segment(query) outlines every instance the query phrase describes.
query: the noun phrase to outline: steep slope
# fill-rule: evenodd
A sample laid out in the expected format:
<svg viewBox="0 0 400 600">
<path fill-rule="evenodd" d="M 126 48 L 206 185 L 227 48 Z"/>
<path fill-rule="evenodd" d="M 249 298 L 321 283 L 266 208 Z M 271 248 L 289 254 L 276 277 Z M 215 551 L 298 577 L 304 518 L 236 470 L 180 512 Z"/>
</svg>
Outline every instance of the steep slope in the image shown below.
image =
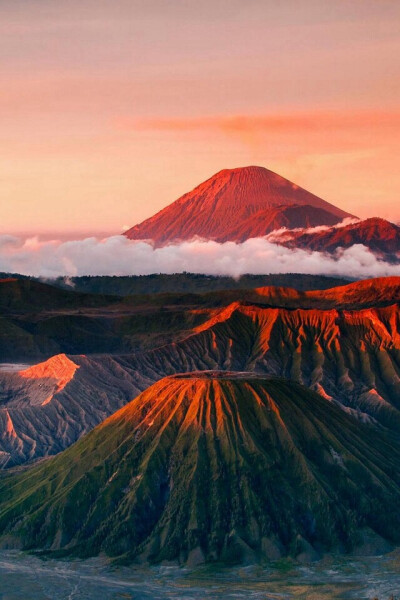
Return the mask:
<svg viewBox="0 0 400 600">
<path fill-rule="evenodd" d="M 58 553 L 88 556 L 103 552 L 120 560 L 197 562 L 221 560 L 237 562 L 279 557 L 287 554 L 310 559 L 325 550 L 350 551 L 362 544 L 366 533 L 374 538 L 379 552 L 385 548 L 382 537 L 392 543 L 400 543 L 400 518 L 398 512 L 400 497 L 400 449 L 398 443 L 384 432 L 358 423 L 331 403 L 297 384 L 277 379 L 261 379 L 242 374 L 195 373 L 164 379 L 150 388 L 61 455 L 19 474 L 6 476 L 0 480 L 0 527 L 5 543 L 18 539 L 24 549 L 42 549 Z"/>
<path fill-rule="evenodd" d="M 328 226 L 332 226 L 342 221 L 338 216 L 327 210 L 313 206 L 307 205 L 289 205 L 257 211 L 256 213 L 230 229 L 225 235 L 221 234 L 218 239 L 219 243 L 233 240 L 239 242 L 244 242 L 246 239 L 265 236 L 273 231 L 283 228 L 289 229 L 314 227 L 323 225 Z"/>
<path fill-rule="evenodd" d="M 53 357 L 43 363 L 28 368 L 19 372 L 19 376 L 23 379 L 29 380 L 32 384 L 32 387 L 36 387 L 36 393 L 31 394 L 30 403 L 35 406 L 35 396 L 37 402 L 42 406 L 51 402 L 55 394 L 61 392 L 73 378 L 79 365 L 70 360 L 65 354 L 61 354 Z M 12 405 L 18 405 L 18 397 L 13 396 L 12 400 L 7 404 Z"/>
<path fill-rule="evenodd" d="M 116 360 L 109 356 L 103 356 L 101 360 L 78 356 L 69 357 L 59 355 L 19 373 L 11 372 L 0 372 L 0 468 L 6 468 L 51 454 L 55 454 L 68 447 L 83 435 L 91 430 L 108 416 L 124 405 L 154 381 L 154 377 L 150 378 L 130 366 L 123 356 Z"/>
<path fill-rule="evenodd" d="M 278 207 L 291 207 L 299 205 L 307 207 L 304 219 L 319 225 L 331 224 L 334 218 L 338 222 L 351 215 L 321 199 L 269 170 L 261 167 L 252 166 L 221 171 L 152 217 L 128 230 L 125 234 L 129 239 L 152 239 L 156 245 L 160 245 L 179 240 L 188 240 L 197 236 L 222 242 L 227 240 L 238 241 L 268 233 L 274 225 L 273 212 L 279 223 L 283 218 L 289 227 L 296 227 L 300 217 L 298 211 L 281 211 L 281 218 L 273 211 Z"/>
<path fill-rule="evenodd" d="M 285 377 L 299 382 L 338 402 L 347 410 L 354 411 L 362 419 L 370 417 L 400 433 L 400 311 L 398 305 L 357 311 L 337 310 L 319 310 L 266 308 L 238 303 L 216 311 L 208 322 L 198 327 L 194 333 L 183 341 L 160 348 L 130 359 L 130 365 L 139 372 L 155 378 L 162 372 L 167 375 L 179 371 L 214 369 L 243 370 Z"/>
<path fill-rule="evenodd" d="M 304 294 L 285 288 L 265 288 L 254 294 L 259 302 L 238 301 L 212 309 L 193 309 L 200 317 L 190 331 L 182 331 L 181 337 L 150 350 L 121 355 L 85 356 L 69 356 L 68 360 L 79 367 L 65 386 L 58 390 L 57 378 L 24 378 L 21 374 L 0 372 L 0 448 L 4 467 L 61 451 L 149 385 L 165 376 L 179 372 L 210 369 L 243 370 L 284 377 L 297 381 L 333 400 L 362 420 L 376 421 L 400 434 L 400 278 L 387 278 L 360 282 L 332 290 Z M 45 373 L 46 363 L 32 370 L 37 373 Z M 10 435 L 10 421 L 13 427 Z"/>
<path fill-rule="evenodd" d="M 368 248 L 382 259 L 392 262 L 400 262 L 400 227 L 381 218 L 369 218 L 369 219 L 338 228 L 331 228 L 325 231 L 309 232 L 293 232 L 285 235 L 281 243 L 289 247 L 309 249 L 313 251 L 328 252 L 332 253 L 338 248 L 348 248 L 356 244 L 362 244 Z M 279 243 L 279 237 L 275 240 Z"/>
<path fill-rule="evenodd" d="M 60 447 L 60 441 L 64 436 L 64 448 L 66 442 L 72 443 L 76 438 L 64 434 L 68 429 L 68 424 L 73 414 L 73 405 L 69 406 L 67 411 L 63 414 L 58 413 L 56 419 L 51 419 L 52 408 L 46 413 L 40 409 L 51 404 L 55 396 L 63 391 L 72 381 L 79 366 L 63 354 L 53 357 L 47 361 L 19 372 L 3 373 L 0 390 L 0 429 L 1 433 L 0 454 L 0 467 L 12 466 L 16 462 L 28 460 L 31 453 L 46 453 L 45 447 Z M 87 418 L 82 418 L 82 427 L 87 422 Z M 21 431 L 21 417 L 24 424 Z"/>
<path fill-rule="evenodd" d="M 111 353 L 115 354 L 135 352 L 182 339 L 194 328 L 208 318 L 208 310 L 238 301 L 282 307 L 355 308 L 366 306 L 380 306 L 400 298 L 400 278 L 377 279 L 367 294 L 364 284 L 342 287 L 327 294 L 322 291 L 314 294 L 302 293 L 286 288 L 266 287 L 255 290 L 240 289 L 210 292 L 206 294 L 180 293 L 145 295 L 136 295 L 126 298 L 65 292 L 52 303 L 53 293 L 61 292 L 51 286 L 40 284 L 40 294 L 36 295 L 36 287 L 28 292 L 24 284 L 26 295 L 23 300 L 4 283 L 4 295 L 7 299 L 7 308 L 3 308 L 0 318 L 0 354 L 2 361 L 27 362 L 31 363 L 60 353 L 75 354 Z"/>
</svg>

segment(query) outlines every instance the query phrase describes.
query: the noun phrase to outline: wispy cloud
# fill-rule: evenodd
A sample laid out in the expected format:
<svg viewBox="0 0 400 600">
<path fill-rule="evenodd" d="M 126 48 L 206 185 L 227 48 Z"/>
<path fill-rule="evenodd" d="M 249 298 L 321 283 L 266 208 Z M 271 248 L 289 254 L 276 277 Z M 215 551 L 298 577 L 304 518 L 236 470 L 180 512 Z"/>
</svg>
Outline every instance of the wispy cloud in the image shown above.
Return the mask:
<svg viewBox="0 0 400 600">
<path fill-rule="evenodd" d="M 281 243 L 285 241 L 293 238 L 293 234 L 300 232 L 304 234 L 309 234 L 327 231 L 331 229 L 339 229 L 360 221 L 357 217 L 347 217 L 340 222 L 334 225 L 322 225 L 313 227 L 305 228 L 297 228 L 289 229 L 285 227 L 278 229 L 273 230 L 273 231 L 265 236 L 265 239 L 272 243 Z"/>
<path fill-rule="evenodd" d="M 114 121 L 115 126 L 121 129 L 136 131 L 188 132 L 205 131 L 224 132 L 228 134 L 241 134 L 247 132 L 297 132 L 301 130 L 313 131 L 332 130 L 374 129 L 400 127 L 400 111 L 367 111 L 318 111 L 275 113 L 252 115 L 232 115 L 181 117 L 165 117 L 143 118 L 117 117 Z"/>
</svg>

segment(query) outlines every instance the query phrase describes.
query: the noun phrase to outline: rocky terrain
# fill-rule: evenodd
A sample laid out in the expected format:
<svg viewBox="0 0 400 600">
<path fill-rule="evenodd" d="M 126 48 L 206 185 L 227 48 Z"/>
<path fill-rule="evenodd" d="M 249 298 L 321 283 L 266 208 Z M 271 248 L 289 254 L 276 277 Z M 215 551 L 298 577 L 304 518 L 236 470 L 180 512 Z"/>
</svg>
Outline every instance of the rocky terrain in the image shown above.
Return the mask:
<svg viewBox="0 0 400 600">
<path fill-rule="evenodd" d="M 400 446 L 396 437 L 385 430 L 357 421 L 332 402 L 296 383 L 276 378 L 266 378 L 251 373 L 205 372 L 171 376 L 156 383 L 64 452 L 20 473 L 10 473 L 0 478 L 0 528 L 3 544 L 20 544 L 23 549 L 42 549 L 59 556 L 71 555 L 90 556 L 103 553 L 121 562 L 143 561 L 148 562 L 173 561 L 191 565 L 212 561 L 231 563 L 273 560 L 289 555 L 301 560 L 311 560 L 328 551 L 345 552 L 369 550 L 384 552 L 400 541 L 400 522 L 398 511 L 400 496 Z"/>
<path fill-rule="evenodd" d="M 367 296 L 371 306 L 390 302 L 396 293 L 396 278 L 389 280 L 394 282 L 392 291 L 387 278 L 381 290 L 378 284 L 369 289 L 359 287 L 352 305 L 349 297 L 342 299 L 337 290 L 329 301 L 328 295 L 315 292 L 315 286 L 321 278 L 308 278 L 296 290 L 268 285 L 256 289 L 236 288 L 205 293 L 182 292 L 151 294 L 138 294 L 123 297 L 104 294 L 92 294 L 61 290 L 52 286 L 26 279 L 0 279 L 0 354 L 2 362 L 34 362 L 60 353 L 79 354 L 115 354 L 128 353 L 159 346 L 185 337 L 192 329 L 206 320 L 210 313 L 206 310 L 241 301 L 280 307 L 357 307 L 367 305 Z M 346 287 L 342 294 L 352 294 L 352 288 Z"/>
<path fill-rule="evenodd" d="M 238 600 L 242 599 L 265 600 L 399 600 L 400 581 L 398 551 L 382 556 L 353 557 L 345 556 L 325 557 L 320 561 L 305 565 L 297 564 L 291 559 L 281 559 L 269 565 L 239 566 L 219 568 L 214 565 L 201 566 L 191 569 L 172 566 L 109 566 L 103 557 L 81 560 L 41 558 L 25 552 L 14 550 L 0 550 L 1 589 L 5 600 L 71 600 L 75 598 L 113 600 L 182 600 Z"/>
<path fill-rule="evenodd" d="M 1 433 L 0 452 L 0 461 L 3 468 L 61 451 L 97 425 L 103 420 L 133 398 L 155 380 L 142 375 L 120 356 L 118 361 L 105 355 L 100 361 L 82 356 L 57 355 L 45 362 L 18 372 L 5 371 L 0 373 L 1 388 L 0 395 L 0 429 Z"/>
<path fill-rule="evenodd" d="M 169 323 L 168 334 L 173 340 L 156 344 L 157 337 L 153 337 L 151 347 L 124 354 L 101 354 L 57 356 L 28 370 L 0 372 L 0 407 L 2 465 L 7 467 L 58 452 L 67 447 L 154 382 L 174 373 L 211 369 L 249 371 L 291 379 L 306 386 L 342 407 L 360 421 L 377 423 L 394 431 L 399 431 L 400 365 L 400 320 L 399 316 L 400 280 L 395 278 L 362 281 L 331 290 L 302 292 L 285 288 L 266 287 L 260 289 L 190 296 L 183 301 L 183 306 L 176 306 L 176 296 L 163 297 L 163 312 L 155 300 L 152 309 L 144 319 L 142 312 L 130 317 L 132 322 L 139 321 L 142 337 L 151 324 L 159 331 Z"/>
</svg>

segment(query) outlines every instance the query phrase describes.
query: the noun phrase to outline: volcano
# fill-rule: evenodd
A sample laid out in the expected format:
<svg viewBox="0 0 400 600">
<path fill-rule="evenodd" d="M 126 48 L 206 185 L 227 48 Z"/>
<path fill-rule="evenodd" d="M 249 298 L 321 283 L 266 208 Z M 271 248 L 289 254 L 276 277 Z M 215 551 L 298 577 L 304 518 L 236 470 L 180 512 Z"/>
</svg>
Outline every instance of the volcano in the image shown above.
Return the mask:
<svg viewBox="0 0 400 600">
<path fill-rule="evenodd" d="M 365 535 L 382 549 L 400 541 L 400 520 L 398 509 L 400 498 L 400 448 L 396 439 L 383 430 L 358 422 L 333 403 L 298 384 L 280 378 L 263 378 L 250 373 L 198 372 L 167 377 L 152 386 L 67 450 L 52 459 L 0 480 L 0 530 L 4 540 L 19 539 L 24 549 L 43 549 L 61 555 L 91 556 L 103 553 L 126 562 L 138 561 L 159 562 L 165 560 L 192 564 L 207 561 L 245 562 L 278 558 L 285 555 L 311 558 L 331 549 L 347 552 L 362 545 Z"/>
<path fill-rule="evenodd" d="M 138 240 L 152 240 L 154 244 L 161 246 L 173 242 L 188 240 L 198 237 L 219 242 L 233 241 L 242 242 L 249 238 L 262 236 L 282 227 L 293 228 L 325 225 L 331 226 L 352 215 L 314 195 L 275 173 L 263 167 L 252 166 L 248 167 L 222 170 L 150 218 L 126 231 L 127 238 Z"/>
</svg>

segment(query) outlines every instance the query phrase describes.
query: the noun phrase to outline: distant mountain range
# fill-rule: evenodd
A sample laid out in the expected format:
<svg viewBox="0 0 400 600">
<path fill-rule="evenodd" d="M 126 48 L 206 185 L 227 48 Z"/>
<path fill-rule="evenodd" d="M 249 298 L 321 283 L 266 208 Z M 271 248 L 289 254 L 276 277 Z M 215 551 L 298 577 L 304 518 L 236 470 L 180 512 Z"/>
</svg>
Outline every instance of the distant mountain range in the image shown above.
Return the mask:
<svg viewBox="0 0 400 600">
<path fill-rule="evenodd" d="M 213 240 L 221 243 L 231 241 L 241 243 L 251 238 L 267 236 L 273 232 L 280 232 L 269 240 L 289 247 L 334 254 L 338 248 L 348 248 L 356 244 L 363 244 L 380 259 L 395 263 L 400 262 L 400 227 L 384 219 L 374 218 L 354 222 L 354 217 L 347 212 L 321 199 L 284 178 L 263 167 L 252 166 L 221 171 L 150 218 L 126 231 L 124 235 L 133 240 L 146 240 L 157 246 L 196 239 Z M 341 224 L 343 220 L 352 217 L 353 222 Z"/>
</svg>

